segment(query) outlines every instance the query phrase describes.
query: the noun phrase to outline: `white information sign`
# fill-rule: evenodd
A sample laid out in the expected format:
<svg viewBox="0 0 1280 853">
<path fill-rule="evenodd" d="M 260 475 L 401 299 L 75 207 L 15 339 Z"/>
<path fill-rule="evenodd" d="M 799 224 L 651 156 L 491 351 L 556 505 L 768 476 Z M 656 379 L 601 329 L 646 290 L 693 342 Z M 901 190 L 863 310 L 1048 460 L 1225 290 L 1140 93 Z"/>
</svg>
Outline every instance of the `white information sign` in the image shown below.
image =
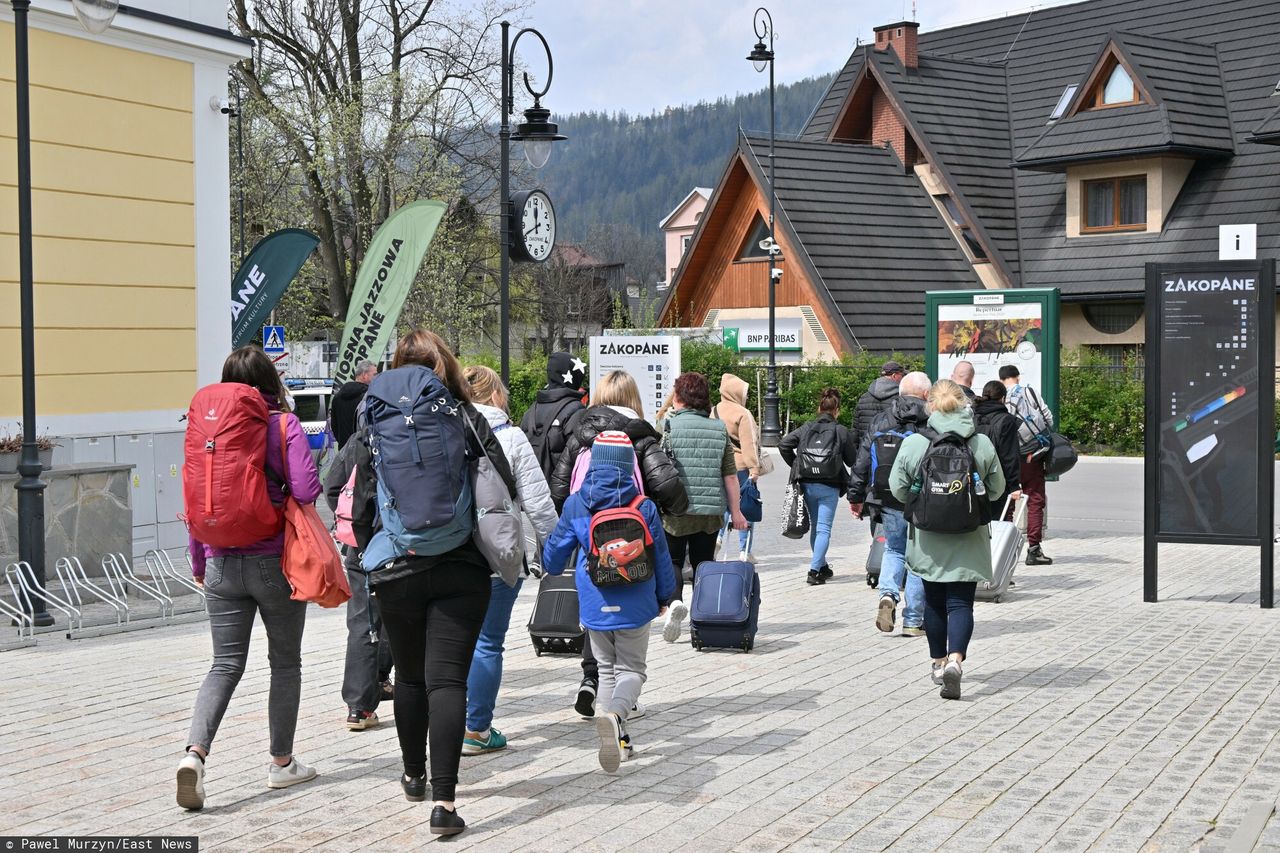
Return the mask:
<svg viewBox="0 0 1280 853">
<path fill-rule="evenodd" d="M 623 370 L 633 377 L 639 390 L 644 410 L 641 415 L 653 422 L 657 411 L 665 400 L 680 373 L 680 338 L 675 336 L 591 336 L 589 342 L 590 381 L 592 393 L 602 377 L 614 370 Z"/>
</svg>

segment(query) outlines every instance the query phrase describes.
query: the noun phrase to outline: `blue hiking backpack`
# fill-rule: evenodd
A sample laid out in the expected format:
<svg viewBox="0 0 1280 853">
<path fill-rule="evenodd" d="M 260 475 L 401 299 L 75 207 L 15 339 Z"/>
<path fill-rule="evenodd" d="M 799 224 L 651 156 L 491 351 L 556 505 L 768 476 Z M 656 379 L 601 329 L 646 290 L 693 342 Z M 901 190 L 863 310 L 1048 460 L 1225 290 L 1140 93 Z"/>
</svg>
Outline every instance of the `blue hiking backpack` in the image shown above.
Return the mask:
<svg viewBox="0 0 1280 853">
<path fill-rule="evenodd" d="M 369 440 L 377 482 L 377 501 L 382 530 L 391 548 L 371 546 L 365 551 L 364 568 L 370 572 L 393 557 L 442 554 L 457 548 L 471 536 L 473 528 L 473 500 L 470 485 L 466 413 L 433 371 L 421 365 L 410 365 L 380 373 L 371 382 L 365 400 L 365 415 L 369 428 Z"/>
</svg>

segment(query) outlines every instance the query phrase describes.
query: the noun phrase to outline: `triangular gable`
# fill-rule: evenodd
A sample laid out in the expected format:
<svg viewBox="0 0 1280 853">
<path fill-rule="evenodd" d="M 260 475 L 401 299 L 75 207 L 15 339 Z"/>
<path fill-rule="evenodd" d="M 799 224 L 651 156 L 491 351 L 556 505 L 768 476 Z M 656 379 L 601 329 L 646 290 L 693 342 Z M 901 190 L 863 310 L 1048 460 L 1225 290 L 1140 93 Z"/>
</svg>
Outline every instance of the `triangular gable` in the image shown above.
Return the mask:
<svg viewBox="0 0 1280 853">
<path fill-rule="evenodd" d="M 1078 89 L 1062 119 L 1049 121 L 1047 128 L 1016 157 L 1018 168 L 1055 171 L 1071 163 L 1131 156 L 1179 153 L 1199 157 L 1219 156 L 1234 153 L 1231 125 L 1216 49 L 1210 45 L 1112 30 L 1083 75 L 1077 79 Z M 1093 93 L 1115 62 L 1123 65 L 1139 93 L 1139 101 L 1111 107 L 1091 108 Z"/>
<path fill-rule="evenodd" d="M 708 200 L 712 192 L 711 188 L 701 187 L 694 187 L 686 196 L 683 200 L 676 205 L 667 216 L 663 218 L 659 224 L 659 229 L 665 229 L 669 222 L 683 212 L 695 197 L 701 197 Z"/>
</svg>

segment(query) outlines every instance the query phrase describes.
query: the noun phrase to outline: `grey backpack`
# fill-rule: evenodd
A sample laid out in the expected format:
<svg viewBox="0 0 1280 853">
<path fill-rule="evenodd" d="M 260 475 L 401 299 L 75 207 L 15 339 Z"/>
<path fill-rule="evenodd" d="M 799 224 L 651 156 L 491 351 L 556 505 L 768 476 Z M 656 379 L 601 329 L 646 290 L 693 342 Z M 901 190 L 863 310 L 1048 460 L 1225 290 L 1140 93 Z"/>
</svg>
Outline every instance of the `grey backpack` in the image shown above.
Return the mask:
<svg viewBox="0 0 1280 853">
<path fill-rule="evenodd" d="M 518 503 L 511 497 L 506 483 L 490 461 L 486 453 L 482 453 L 472 464 L 471 476 L 475 510 L 473 540 L 493 571 L 497 572 L 509 587 L 515 586 L 523 568 L 525 556 L 524 547 L 525 541 Z M 465 418 L 480 448 L 484 446 L 470 418 Z M 511 427 L 509 423 L 495 427 L 495 433 Z"/>
</svg>

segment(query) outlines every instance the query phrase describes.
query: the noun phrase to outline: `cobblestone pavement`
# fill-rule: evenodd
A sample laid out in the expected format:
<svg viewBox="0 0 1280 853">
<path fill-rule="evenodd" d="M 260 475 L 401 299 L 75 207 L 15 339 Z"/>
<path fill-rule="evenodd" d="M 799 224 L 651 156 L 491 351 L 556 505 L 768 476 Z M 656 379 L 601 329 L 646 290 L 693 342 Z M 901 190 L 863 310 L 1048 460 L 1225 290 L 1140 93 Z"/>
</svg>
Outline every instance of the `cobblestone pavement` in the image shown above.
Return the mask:
<svg viewBox="0 0 1280 853">
<path fill-rule="evenodd" d="M 842 511 L 837 520 L 833 581 L 819 588 L 803 584 L 808 551 L 778 536 L 772 522 L 757 541 L 764 590 L 760 633 L 754 653 L 698 652 L 654 638 L 644 699 L 650 713 L 630 726 L 639 754 L 614 777 L 597 768 L 593 728 L 570 711 L 579 671 L 572 658 L 535 658 L 524 630 L 534 592 L 527 586 L 517 606 L 496 722 L 512 740 L 506 753 L 464 760 L 458 804 L 471 829 L 451 844 L 485 850 L 849 850 L 962 851 L 1226 849 L 1245 815 L 1280 796 L 1280 698 L 1277 694 L 1278 618 L 1256 606 L 1257 556 L 1251 550 L 1165 545 L 1160 605 L 1142 604 L 1139 537 L 1053 534 L 1045 544 L 1056 565 L 1020 571 L 1010 599 L 979 606 L 963 702 L 942 701 L 929 681 L 925 640 L 878 634 L 873 624 L 876 596 L 862 581 L 868 535 Z M 312 609 L 307 627 L 298 754 L 322 774 L 315 782 L 283 791 L 266 790 L 266 638 L 257 631 L 249 667 L 208 762 L 206 810 L 188 815 L 174 805 L 173 774 L 211 647 L 205 623 L 72 642 L 46 635 L 37 648 L 5 652 L 0 750 L 0 833 L 199 835 L 204 850 L 397 850 L 428 841 L 429 804 L 407 804 L 399 791 L 396 739 L 389 706 L 377 731 L 347 733 L 339 692 L 344 644 L 343 614 Z M 1264 849 L 1280 849 L 1280 822 L 1265 829 Z M 763 491 L 776 509 L 782 477 L 773 475 Z"/>
</svg>

